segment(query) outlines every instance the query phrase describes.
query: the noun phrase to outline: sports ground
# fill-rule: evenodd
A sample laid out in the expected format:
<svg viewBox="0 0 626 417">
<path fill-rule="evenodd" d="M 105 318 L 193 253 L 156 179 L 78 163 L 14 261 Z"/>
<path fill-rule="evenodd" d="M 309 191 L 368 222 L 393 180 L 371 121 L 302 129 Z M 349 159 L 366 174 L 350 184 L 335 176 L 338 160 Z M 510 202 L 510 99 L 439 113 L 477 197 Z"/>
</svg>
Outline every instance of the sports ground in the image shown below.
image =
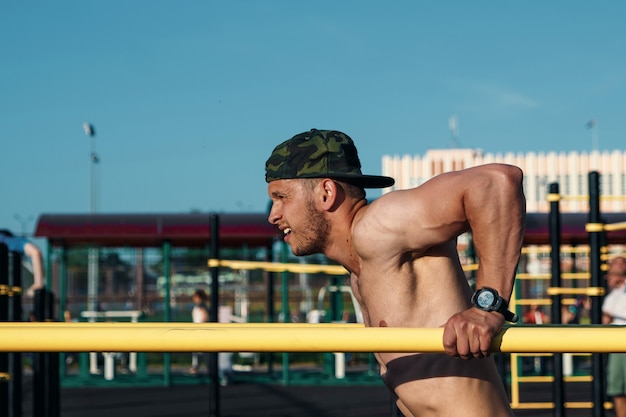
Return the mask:
<svg viewBox="0 0 626 417">
<path fill-rule="evenodd" d="M 219 415 L 214 417 L 358 417 L 393 417 L 393 409 L 389 392 L 383 385 L 353 386 L 309 386 L 295 385 L 238 383 L 220 388 Z M 61 388 L 60 417 L 176 417 L 180 416 L 191 417 L 210 416 L 210 386 L 206 384 L 197 384 L 166 387 L 110 388 Z M 525 384 L 521 397 L 534 401 L 550 401 L 551 393 L 545 384 Z M 568 385 L 566 401 L 591 400 L 591 385 L 582 383 Z M 517 417 L 554 417 L 554 409 L 519 409 L 514 411 Z M 32 392 L 25 380 L 24 405 L 24 415 L 32 415 Z M 591 409 L 565 409 L 565 417 L 587 417 L 593 414 Z M 614 417 L 612 410 L 606 410 L 605 417 Z"/>
</svg>

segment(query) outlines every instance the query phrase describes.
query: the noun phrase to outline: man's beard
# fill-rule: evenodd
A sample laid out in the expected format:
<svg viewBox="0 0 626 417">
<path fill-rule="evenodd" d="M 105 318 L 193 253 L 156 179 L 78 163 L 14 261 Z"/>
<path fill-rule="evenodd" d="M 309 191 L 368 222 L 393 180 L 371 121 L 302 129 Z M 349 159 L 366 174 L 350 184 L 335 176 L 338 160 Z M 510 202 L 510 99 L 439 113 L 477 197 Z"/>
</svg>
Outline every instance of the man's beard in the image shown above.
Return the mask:
<svg viewBox="0 0 626 417">
<path fill-rule="evenodd" d="M 292 247 L 292 252 L 297 256 L 303 256 L 321 253 L 326 249 L 327 241 L 330 231 L 330 223 L 324 215 L 324 213 L 313 208 L 313 201 L 307 203 L 307 216 L 309 221 L 305 231 L 300 235 L 301 241 L 297 247 Z"/>
</svg>

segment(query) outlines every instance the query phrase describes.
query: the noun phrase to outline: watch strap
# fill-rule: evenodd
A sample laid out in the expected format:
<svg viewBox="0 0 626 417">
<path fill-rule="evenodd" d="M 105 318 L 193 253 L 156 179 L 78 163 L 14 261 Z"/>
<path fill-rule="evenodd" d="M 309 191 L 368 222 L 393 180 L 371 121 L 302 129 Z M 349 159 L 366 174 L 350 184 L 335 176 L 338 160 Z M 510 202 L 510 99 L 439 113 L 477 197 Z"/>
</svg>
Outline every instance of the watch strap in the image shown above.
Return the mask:
<svg viewBox="0 0 626 417">
<path fill-rule="evenodd" d="M 473 305 L 480 309 L 484 311 L 495 311 L 503 315 L 506 321 L 513 323 L 516 323 L 519 319 L 517 315 L 508 309 L 508 302 L 499 295 L 498 291 L 492 288 L 488 287 L 483 287 L 483 288 L 476 290 L 471 300 Z M 477 294 L 484 290 L 489 291 L 494 295 L 495 299 L 492 307 L 485 308 L 477 304 L 476 300 Z"/>
</svg>

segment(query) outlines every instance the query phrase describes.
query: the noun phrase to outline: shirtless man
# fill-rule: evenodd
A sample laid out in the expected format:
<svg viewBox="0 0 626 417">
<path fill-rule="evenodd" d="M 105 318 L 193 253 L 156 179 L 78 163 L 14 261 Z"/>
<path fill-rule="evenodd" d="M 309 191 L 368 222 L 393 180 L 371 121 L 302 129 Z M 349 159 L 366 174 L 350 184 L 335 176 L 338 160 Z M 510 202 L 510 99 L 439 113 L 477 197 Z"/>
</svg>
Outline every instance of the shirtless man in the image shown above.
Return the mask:
<svg viewBox="0 0 626 417">
<path fill-rule="evenodd" d="M 431 416 L 495 417 L 512 416 L 507 396 L 490 353 L 490 343 L 505 323 L 505 312 L 509 320 L 517 320 L 505 309 L 512 290 L 524 232 L 525 210 L 521 170 L 510 165 L 492 164 L 441 175 L 416 188 L 388 193 L 368 205 L 363 188 L 381 188 L 393 185 L 394 179 L 387 177 L 362 175 L 356 148 L 348 136 L 340 132 L 314 130 L 297 135 L 276 147 L 266 163 L 266 179 L 272 203 L 269 220 L 283 231 L 285 241 L 297 256 L 321 253 L 343 265 L 350 273 L 351 285 L 363 311 L 365 325 L 375 327 L 444 327 L 443 344 L 446 354 L 394 353 L 377 353 L 382 379 L 398 398 L 398 407 L 406 417 Z M 478 289 L 488 287 L 497 291 L 503 299 L 501 312 L 481 310 L 472 304 L 472 292 L 461 267 L 456 248 L 456 237 L 470 229 L 480 258 L 476 284 Z"/>
</svg>

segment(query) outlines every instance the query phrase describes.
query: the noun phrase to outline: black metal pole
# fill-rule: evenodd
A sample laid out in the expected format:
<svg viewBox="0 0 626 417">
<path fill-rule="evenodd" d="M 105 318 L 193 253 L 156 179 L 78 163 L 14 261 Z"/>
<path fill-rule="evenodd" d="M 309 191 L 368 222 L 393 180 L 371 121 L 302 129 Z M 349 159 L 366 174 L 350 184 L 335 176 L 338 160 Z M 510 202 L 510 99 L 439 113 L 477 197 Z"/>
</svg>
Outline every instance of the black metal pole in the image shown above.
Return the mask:
<svg viewBox="0 0 626 417">
<path fill-rule="evenodd" d="M 59 417 L 60 413 L 60 367 L 59 360 L 60 354 L 57 352 L 49 352 L 45 354 L 46 356 L 45 365 L 46 387 L 45 391 L 46 397 L 47 410 L 46 417 Z M 50 322 L 59 320 L 55 315 L 55 295 L 49 290 L 45 289 L 46 315 L 46 321 Z"/>
<path fill-rule="evenodd" d="M 59 417 L 60 413 L 60 383 L 59 360 L 59 353 L 55 352 L 38 352 L 33 355 L 33 413 L 34 417 Z M 54 315 L 54 294 L 44 288 L 35 290 L 34 297 L 34 309 L 35 319 L 40 322 L 45 322 L 56 321 Z"/>
<path fill-rule="evenodd" d="M 551 249 L 551 278 L 550 285 L 554 288 L 561 288 L 561 264 L 560 260 L 561 244 L 561 221 L 559 201 L 559 183 L 551 183 L 549 186 L 550 205 L 549 220 L 549 237 Z M 554 353 L 553 358 L 553 372 L 554 376 L 553 391 L 553 396 L 555 405 L 554 412 L 554 417 L 563 417 L 565 413 L 565 409 L 564 405 L 565 401 L 564 389 L 562 353 Z M 552 303 L 551 309 L 552 323 L 557 324 L 561 324 L 561 296 L 558 294 L 551 295 Z"/>
<path fill-rule="evenodd" d="M 589 208 L 588 229 L 590 248 L 590 260 L 591 286 L 596 288 L 601 287 L 601 257 L 603 229 L 600 227 L 602 224 L 600 213 L 600 189 L 599 172 L 593 171 L 588 174 L 589 188 Z M 604 417 L 604 376 L 603 355 L 595 352 L 592 356 L 592 365 L 593 383 L 592 387 L 593 409 L 593 417 Z M 602 310 L 601 312 L 602 297 L 598 295 L 592 297 L 591 320 L 592 324 L 601 324 L 602 320 Z"/>
<path fill-rule="evenodd" d="M 210 352 L 208 356 L 209 358 L 210 395 L 209 408 L 209 417 L 220 417 L 220 388 L 218 356 L 218 352 Z M 218 314 L 219 308 L 219 266 L 210 267 L 211 277 L 211 302 L 209 308 L 209 316 L 211 322 L 219 322 Z M 218 260 L 220 255 L 219 252 L 220 246 L 219 242 L 220 238 L 219 227 L 220 227 L 218 214 L 211 212 L 210 219 L 210 229 L 211 237 L 210 241 L 211 247 L 211 255 L 212 259 Z"/>
<path fill-rule="evenodd" d="M 22 383 L 23 379 L 22 364 L 22 352 L 11 352 L 8 358 L 8 371 L 11 376 L 11 380 L 9 384 L 9 417 L 21 417 L 23 412 L 22 407 Z M 22 322 L 22 297 L 21 293 L 22 287 L 22 280 L 21 255 L 16 252 L 11 252 L 11 272 L 9 278 L 9 285 L 14 289 L 9 298 L 9 312 L 8 322 Z"/>
<path fill-rule="evenodd" d="M 266 297 L 266 318 L 268 323 L 273 323 L 275 316 L 275 307 L 274 303 L 275 291 L 275 282 L 276 272 L 266 272 L 267 276 Z M 274 356 L 272 352 L 266 353 L 267 363 L 267 374 L 271 376 L 274 372 Z M 273 242 L 269 242 L 267 261 L 274 261 L 273 256 Z"/>
<path fill-rule="evenodd" d="M 33 417 L 44 417 L 46 416 L 45 373 L 45 357 L 46 353 L 40 352 L 32 353 L 33 383 L 33 393 L 32 397 L 33 405 Z M 45 321 L 45 289 L 38 289 L 34 291 L 33 304 L 33 311 L 35 320 L 39 322 Z"/>
<path fill-rule="evenodd" d="M 0 322 L 8 321 L 9 313 L 8 291 L 9 285 L 9 255 L 8 248 L 4 243 L 0 243 Z M 9 411 L 9 390 L 10 376 L 8 366 L 8 353 L 1 352 L 0 355 L 0 415 L 8 415 Z"/>
</svg>

